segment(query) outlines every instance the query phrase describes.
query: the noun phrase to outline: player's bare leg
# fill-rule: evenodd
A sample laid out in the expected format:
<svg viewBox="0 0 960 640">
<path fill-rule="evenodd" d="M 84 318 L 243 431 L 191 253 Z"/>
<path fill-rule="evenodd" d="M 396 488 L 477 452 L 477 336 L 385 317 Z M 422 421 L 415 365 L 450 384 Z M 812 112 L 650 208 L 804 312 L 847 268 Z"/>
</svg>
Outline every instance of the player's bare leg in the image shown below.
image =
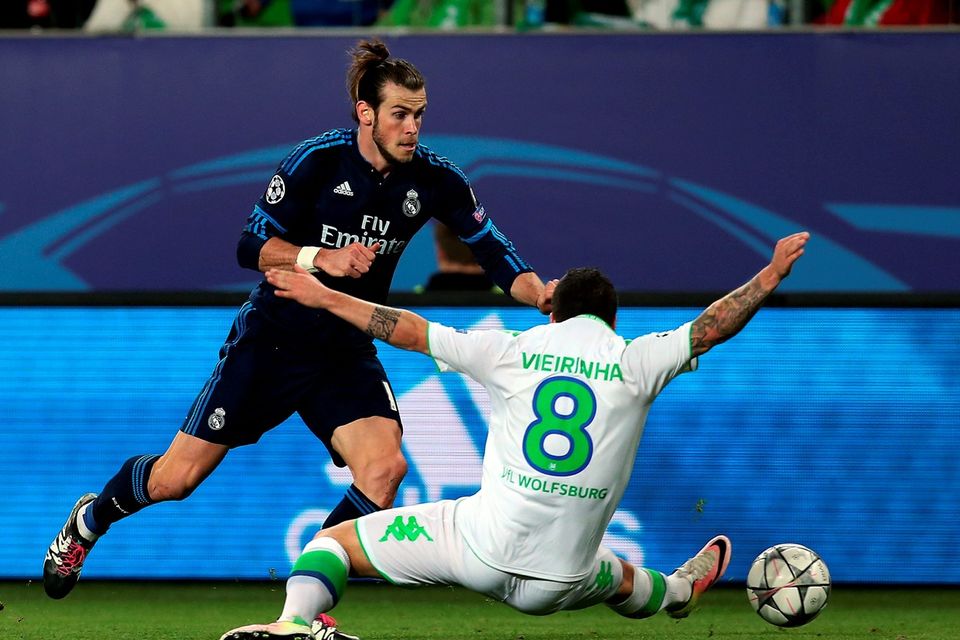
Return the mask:
<svg viewBox="0 0 960 640">
<path fill-rule="evenodd" d="M 407 463 L 401 449 L 401 433 L 399 425 L 395 420 L 377 416 L 361 419 L 339 427 L 332 433 L 331 446 L 343 458 L 353 477 L 353 484 L 342 501 L 333 510 L 322 528 L 326 528 L 393 505 L 399 485 L 407 471 Z"/>
<path fill-rule="evenodd" d="M 100 536 L 104 534 L 113 523 L 131 515 L 152 504 L 164 501 L 185 499 L 215 469 L 227 454 L 228 448 L 223 445 L 213 444 L 179 431 L 163 456 L 149 455 L 135 456 L 126 461 L 116 475 L 108 481 L 100 494 L 86 494 L 77 501 L 61 530 L 48 548 L 43 566 L 44 588 L 49 597 L 59 599 L 68 595 L 77 583 L 88 554 Z"/>
<path fill-rule="evenodd" d="M 154 502 L 185 499 L 217 468 L 230 450 L 224 445 L 211 443 L 179 431 L 165 453 L 156 462 L 148 479 L 148 490 L 150 499 Z"/>
</svg>

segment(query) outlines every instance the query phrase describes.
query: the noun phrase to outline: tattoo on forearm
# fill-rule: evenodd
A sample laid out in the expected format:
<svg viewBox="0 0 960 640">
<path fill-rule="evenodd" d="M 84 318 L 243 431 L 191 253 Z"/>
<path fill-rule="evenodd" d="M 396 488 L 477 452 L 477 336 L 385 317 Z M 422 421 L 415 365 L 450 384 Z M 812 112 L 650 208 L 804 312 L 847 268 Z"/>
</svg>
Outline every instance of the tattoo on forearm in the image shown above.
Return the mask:
<svg viewBox="0 0 960 640">
<path fill-rule="evenodd" d="M 768 294 L 760 285 L 759 278 L 755 277 L 749 282 L 712 304 L 694 321 L 691 331 L 691 344 L 694 355 L 698 355 L 736 335 L 758 311 Z"/>
<path fill-rule="evenodd" d="M 366 332 L 376 338 L 387 341 L 395 329 L 400 317 L 400 311 L 393 308 L 377 306 L 374 310 L 366 330 Z"/>
</svg>

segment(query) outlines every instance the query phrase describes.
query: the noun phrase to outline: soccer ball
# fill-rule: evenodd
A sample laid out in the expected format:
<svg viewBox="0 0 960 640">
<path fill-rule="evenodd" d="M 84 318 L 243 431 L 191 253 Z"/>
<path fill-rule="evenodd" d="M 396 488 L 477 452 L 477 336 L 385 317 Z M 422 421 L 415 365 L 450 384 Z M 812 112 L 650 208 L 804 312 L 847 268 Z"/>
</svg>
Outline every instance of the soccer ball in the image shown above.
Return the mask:
<svg viewBox="0 0 960 640">
<path fill-rule="evenodd" d="M 765 550 L 753 562 L 747 576 L 747 596 L 754 610 L 767 622 L 782 627 L 794 627 L 806 624 L 815 618 L 827 604 L 831 586 L 830 574 L 826 565 L 817 553 L 802 545 L 788 543 L 776 545 Z"/>
</svg>

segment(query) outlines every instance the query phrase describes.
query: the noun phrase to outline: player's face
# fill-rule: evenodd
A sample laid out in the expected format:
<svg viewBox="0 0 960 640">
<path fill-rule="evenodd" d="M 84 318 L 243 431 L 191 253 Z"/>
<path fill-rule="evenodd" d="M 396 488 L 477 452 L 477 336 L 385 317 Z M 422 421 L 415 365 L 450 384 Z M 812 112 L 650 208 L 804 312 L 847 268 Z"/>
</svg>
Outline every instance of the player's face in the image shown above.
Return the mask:
<svg viewBox="0 0 960 640">
<path fill-rule="evenodd" d="M 426 105 L 426 93 L 424 89 L 413 91 L 389 82 L 383 88 L 383 99 L 375 114 L 372 136 L 379 152 L 391 165 L 408 162 L 412 159 L 418 143 L 418 138 Z"/>
</svg>

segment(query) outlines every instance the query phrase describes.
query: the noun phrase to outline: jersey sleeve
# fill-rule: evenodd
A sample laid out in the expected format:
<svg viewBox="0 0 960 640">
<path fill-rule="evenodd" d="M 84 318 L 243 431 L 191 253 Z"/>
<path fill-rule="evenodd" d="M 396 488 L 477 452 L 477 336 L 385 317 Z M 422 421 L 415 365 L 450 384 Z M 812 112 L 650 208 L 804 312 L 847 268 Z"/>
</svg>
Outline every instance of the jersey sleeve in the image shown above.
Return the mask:
<svg viewBox="0 0 960 640">
<path fill-rule="evenodd" d="M 644 391 L 651 397 L 656 396 L 674 378 L 680 374 L 696 370 L 698 366 L 698 359 L 692 355 L 692 348 L 690 340 L 691 323 L 686 323 L 672 331 L 648 334 L 633 340 L 625 349 L 623 361 Z"/>
<path fill-rule="evenodd" d="M 513 338 L 511 333 L 493 330 L 481 330 L 471 331 L 457 330 L 439 323 L 431 322 L 428 326 L 428 351 L 441 372 L 456 371 L 466 374 L 482 384 L 489 379 L 490 374 L 500 361 L 507 350 Z"/>
<path fill-rule="evenodd" d="M 475 258 L 487 275 L 508 295 L 514 280 L 520 274 L 533 271 L 532 267 L 521 257 L 512 242 L 501 232 L 487 215 L 483 206 L 477 199 L 473 190 L 465 176 L 454 168 L 446 183 L 446 200 L 448 205 L 443 213 L 435 216 L 442 222 L 451 228 L 457 235 L 471 250 Z"/>
<path fill-rule="evenodd" d="M 260 250 L 271 237 L 285 237 L 290 230 L 298 227 L 298 218 L 311 212 L 317 183 L 316 176 L 324 170 L 324 156 L 308 146 L 300 145 L 284 159 L 246 220 L 237 248 L 238 263 L 243 267 L 258 270 Z"/>
</svg>

